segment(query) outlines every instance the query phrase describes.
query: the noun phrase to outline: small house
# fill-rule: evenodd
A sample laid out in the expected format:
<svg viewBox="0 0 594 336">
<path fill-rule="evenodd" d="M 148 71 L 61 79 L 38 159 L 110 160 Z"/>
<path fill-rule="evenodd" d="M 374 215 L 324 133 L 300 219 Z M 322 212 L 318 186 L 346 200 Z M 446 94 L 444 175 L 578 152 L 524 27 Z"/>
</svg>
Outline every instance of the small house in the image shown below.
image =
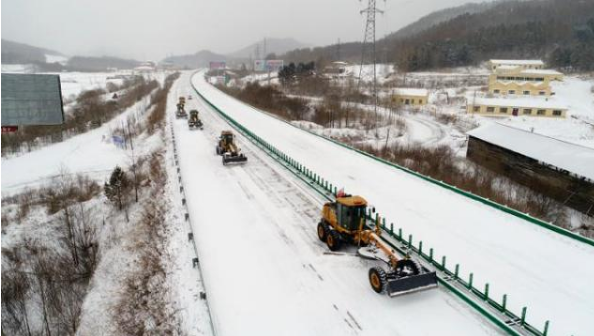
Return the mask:
<svg viewBox="0 0 594 336">
<path fill-rule="evenodd" d="M 410 88 L 397 88 L 393 90 L 392 97 L 392 102 L 400 105 L 413 106 L 420 106 L 428 104 L 428 97 L 429 95 L 428 90 L 424 89 Z"/>
</svg>

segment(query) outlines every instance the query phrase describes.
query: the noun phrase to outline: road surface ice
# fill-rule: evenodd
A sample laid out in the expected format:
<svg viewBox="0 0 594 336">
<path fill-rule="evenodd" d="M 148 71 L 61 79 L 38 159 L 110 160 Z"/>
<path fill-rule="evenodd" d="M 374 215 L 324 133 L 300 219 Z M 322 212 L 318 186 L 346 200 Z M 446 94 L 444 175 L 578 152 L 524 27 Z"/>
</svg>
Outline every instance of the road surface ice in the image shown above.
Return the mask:
<svg viewBox="0 0 594 336">
<path fill-rule="evenodd" d="M 187 109 L 198 108 L 205 125 L 205 130 L 189 130 L 185 119 L 173 120 L 183 184 L 193 227 L 215 329 L 219 335 L 479 335 L 499 333 L 489 323 L 443 288 L 394 298 L 374 293 L 367 282 L 367 270 L 373 264 L 356 256 L 354 250 L 331 254 L 323 243 L 316 237 L 316 224 L 320 217 L 321 202 L 308 188 L 295 181 L 295 177 L 250 143 L 240 137 L 239 144 L 248 158 L 247 165 L 222 166 L 221 157 L 215 155 L 216 139 L 221 130 L 230 128 L 194 94 L 194 99 L 187 101 Z M 179 96 L 190 94 L 189 75 L 180 79 L 188 84 L 176 88 Z M 168 112 L 173 119 L 173 109 Z"/>
<path fill-rule="evenodd" d="M 465 278 L 473 271 L 475 287 L 481 288 L 489 281 L 491 296 L 499 300 L 504 293 L 508 293 L 508 307 L 518 315 L 524 305 L 528 306 L 527 320 L 541 330 L 546 320 L 551 320 L 549 335 L 594 335 L 594 287 L 590 284 L 594 276 L 594 248 L 568 238 L 454 193 L 299 129 L 259 111 L 223 93 L 205 81 L 202 72 L 192 77 L 192 85 L 220 109 L 265 140 L 338 187 L 344 187 L 347 192 L 364 196 L 397 228 L 402 227 L 406 235 L 413 234 L 415 243 L 422 238 L 425 248 L 433 247 L 440 261 L 443 254 L 447 255 L 448 265 L 461 264 L 461 275 Z M 239 216 L 242 225 L 253 226 L 254 220 L 246 215 Z M 221 199 L 228 199 L 227 208 L 239 200 L 228 194 L 222 194 Z M 260 238 L 261 245 L 279 244 L 278 240 L 271 243 L 268 238 Z M 205 189 L 218 193 L 217 188 L 207 185 Z M 230 229 L 221 227 L 219 234 L 223 235 Z M 362 301 L 384 299 L 371 296 Z M 357 281 L 362 279 L 359 269 Z M 406 300 L 415 301 L 419 296 Z"/>
</svg>

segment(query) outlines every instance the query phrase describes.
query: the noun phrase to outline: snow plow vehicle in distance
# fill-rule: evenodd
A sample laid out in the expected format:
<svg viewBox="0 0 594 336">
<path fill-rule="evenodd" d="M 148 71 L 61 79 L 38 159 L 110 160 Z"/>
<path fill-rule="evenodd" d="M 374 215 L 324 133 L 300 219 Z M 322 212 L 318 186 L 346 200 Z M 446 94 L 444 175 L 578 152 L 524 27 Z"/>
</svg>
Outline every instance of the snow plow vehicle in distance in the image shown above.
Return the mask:
<svg viewBox="0 0 594 336">
<path fill-rule="evenodd" d="M 381 227 L 366 217 L 367 201 L 360 196 L 342 195 L 338 194 L 335 202 L 328 202 L 323 206 L 322 218 L 317 227 L 318 238 L 325 243 L 331 251 L 339 250 L 343 244 L 358 246 L 358 255 L 365 258 L 382 261 L 387 265 L 387 269 L 379 266 L 371 268 L 368 273 L 370 284 L 373 290 L 378 293 L 386 293 L 392 297 L 404 294 L 433 288 L 437 287 L 437 277 L 436 272 L 432 272 L 408 256 L 400 258 L 394 250 L 381 237 Z"/>
<path fill-rule="evenodd" d="M 217 155 L 221 155 L 222 159 L 223 165 L 230 163 L 243 163 L 247 161 L 247 157 L 242 153 L 236 144 L 233 133 L 230 131 L 226 130 L 221 132 L 216 148 Z"/>
<path fill-rule="evenodd" d="M 181 118 L 186 118 L 187 116 L 187 114 L 184 107 L 184 104 L 178 103 L 177 105 L 176 118 L 180 119 Z"/>
<path fill-rule="evenodd" d="M 198 128 L 199 129 L 203 129 L 203 124 L 201 120 L 199 118 L 198 111 L 196 110 L 191 110 L 189 114 L 188 125 L 189 129 L 194 129 Z"/>
</svg>

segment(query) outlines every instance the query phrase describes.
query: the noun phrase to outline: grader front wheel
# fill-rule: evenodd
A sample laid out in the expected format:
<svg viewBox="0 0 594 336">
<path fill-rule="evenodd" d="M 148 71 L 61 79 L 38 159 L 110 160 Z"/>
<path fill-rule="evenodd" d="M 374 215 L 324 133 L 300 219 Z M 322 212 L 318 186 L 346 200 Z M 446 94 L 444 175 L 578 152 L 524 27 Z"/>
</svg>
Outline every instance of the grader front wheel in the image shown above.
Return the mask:
<svg viewBox="0 0 594 336">
<path fill-rule="evenodd" d="M 317 230 L 318 238 L 321 240 L 319 241 L 325 242 L 326 240 L 327 231 L 326 228 L 322 222 L 321 221 L 318 225 Z"/>
<path fill-rule="evenodd" d="M 369 279 L 372 289 L 377 293 L 381 293 L 385 292 L 386 284 L 386 272 L 380 267 L 374 267 L 369 270 Z"/>
</svg>

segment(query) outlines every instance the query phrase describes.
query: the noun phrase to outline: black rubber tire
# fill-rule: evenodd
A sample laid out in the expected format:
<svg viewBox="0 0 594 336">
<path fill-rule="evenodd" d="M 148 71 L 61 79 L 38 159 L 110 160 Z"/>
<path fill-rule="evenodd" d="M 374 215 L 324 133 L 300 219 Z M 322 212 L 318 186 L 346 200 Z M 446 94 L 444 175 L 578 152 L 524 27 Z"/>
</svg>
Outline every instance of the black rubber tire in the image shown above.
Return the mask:
<svg viewBox="0 0 594 336">
<path fill-rule="evenodd" d="M 324 222 L 320 222 L 317 227 L 317 231 L 318 237 L 320 240 L 320 241 L 325 242 L 326 240 L 327 231 L 328 231 L 326 227 L 323 223 Z"/>
<path fill-rule="evenodd" d="M 380 267 L 374 267 L 369 270 L 368 275 L 371 287 L 377 293 L 381 294 L 385 292 L 386 288 L 387 278 L 385 270 Z"/>
<path fill-rule="evenodd" d="M 409 259 L 402 259 L 397 262 L 395 269 L 395 273 L 399 275 L 400 276 L 409 276 L 416 275 L 420 274 L 421 270 L 419 264 L 413 260 Z"/>
<path fill-rule="evenodd" d="M 337 231 L 333 230 L 331 230 L 327 232 L 326 239 L 326 243 L 328 247 L 331 251 L 335 251 L 339 250 L 342 244 L 342 241 L 340 235 Z"/>
<path fill-rule="evenodd" d="M 224 155 L 222 158 L 222 162 L 224 166 L 225 164 L 226 166 L 227 162 Z"/>
<path fill-rule="evenodd" d="M 218 155 L 222 155 L 221 154 L 219 146 L 216 146 L 215 151 L 216 149 L 216 154 Z"/>
</svg>

